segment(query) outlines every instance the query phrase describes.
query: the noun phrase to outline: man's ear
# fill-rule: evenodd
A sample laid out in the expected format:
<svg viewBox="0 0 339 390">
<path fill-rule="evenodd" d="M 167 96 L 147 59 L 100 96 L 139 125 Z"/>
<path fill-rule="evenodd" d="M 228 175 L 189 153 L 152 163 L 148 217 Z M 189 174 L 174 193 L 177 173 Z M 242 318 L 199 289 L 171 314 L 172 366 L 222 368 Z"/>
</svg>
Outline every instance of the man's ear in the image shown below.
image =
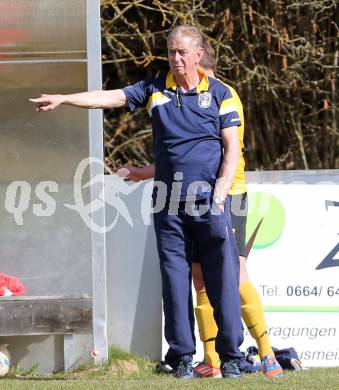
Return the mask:
<svg viewBox="0 0 339 390">
<path fill-rule="evenodd" d="M 197 59 L 196 64 L 200 64 L 199 63 L 204 53 L 204 49 L 203 48 L 199 48 L 197 52 Z"/>
</svg>

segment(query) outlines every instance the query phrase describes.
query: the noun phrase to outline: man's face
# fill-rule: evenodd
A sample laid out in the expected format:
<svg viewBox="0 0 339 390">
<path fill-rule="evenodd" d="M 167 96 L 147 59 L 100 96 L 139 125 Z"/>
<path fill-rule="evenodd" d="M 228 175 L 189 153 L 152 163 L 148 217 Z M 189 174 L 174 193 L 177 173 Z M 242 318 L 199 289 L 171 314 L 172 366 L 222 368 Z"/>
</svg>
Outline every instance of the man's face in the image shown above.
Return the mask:
<svg viewBox="0 0 339 390">
<path fill-rule="evenodd" d="M 168 49 L 168 53 L 169 65 L 171 70 L 174 76 L 182 76 L 194 72 L 196 68 L 196 64 L 198 64 L 202 56 L 203 52 L 203 48 L 197 48 L 192 40 L 192 38 L 187 36 L 177 34 L 169 38 L 167 43 Z"/>
</svg>

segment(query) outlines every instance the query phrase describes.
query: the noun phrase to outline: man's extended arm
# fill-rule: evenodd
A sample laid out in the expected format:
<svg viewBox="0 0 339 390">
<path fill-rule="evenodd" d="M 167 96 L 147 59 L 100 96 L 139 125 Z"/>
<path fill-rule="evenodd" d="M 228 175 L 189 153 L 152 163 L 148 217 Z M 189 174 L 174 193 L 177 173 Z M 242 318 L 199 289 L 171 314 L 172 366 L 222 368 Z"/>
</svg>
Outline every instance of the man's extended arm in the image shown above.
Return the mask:
<svg viewBox="0 0 339 390">
<path fill-rule="evenodd" d="M 99 108 L 104 109 L 108 108 L 121 107 L 125 105 L 127 101 L 125 94 L 121 89 L 104 91 L 100 90 L 66 95 L 49 95 L 43 94 L 40 98 L 28 99 L 32 102 L 35 103 L 37 112 L 43 112 L 57 108 L 61 104 L 71 105 L 77 107 L 90 109 Z"/>
<path fill-rule="evenodd" d="M 214 192 L 214 198 L 225 199 L 233 183 L 239 159 L 240 155 L 240 151 L 238 135 L 238 129 L 236 125 L 232 127 L 226 128 L 221 130 L 221 133 L 224 150 L 224 154 L 222 164 L 219 172 L 219 176 L 217 180 Z"/>
</svg>

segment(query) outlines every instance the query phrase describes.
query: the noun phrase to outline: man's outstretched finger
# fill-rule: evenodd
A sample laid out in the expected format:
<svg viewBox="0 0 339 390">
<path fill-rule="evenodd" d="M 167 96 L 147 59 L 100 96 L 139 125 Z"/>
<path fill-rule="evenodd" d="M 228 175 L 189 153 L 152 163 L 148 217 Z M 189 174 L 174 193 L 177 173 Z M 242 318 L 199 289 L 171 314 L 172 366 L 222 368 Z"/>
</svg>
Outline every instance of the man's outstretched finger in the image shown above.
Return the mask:
<svg viewBox="0 0 339 390">
<path fill-rule="evenodd" d="M 41 97 L 39 98 L 29 98 L 28 100 L 34 103 L 45 102 L 46 102 L 46 97 Z"/>
</svg>

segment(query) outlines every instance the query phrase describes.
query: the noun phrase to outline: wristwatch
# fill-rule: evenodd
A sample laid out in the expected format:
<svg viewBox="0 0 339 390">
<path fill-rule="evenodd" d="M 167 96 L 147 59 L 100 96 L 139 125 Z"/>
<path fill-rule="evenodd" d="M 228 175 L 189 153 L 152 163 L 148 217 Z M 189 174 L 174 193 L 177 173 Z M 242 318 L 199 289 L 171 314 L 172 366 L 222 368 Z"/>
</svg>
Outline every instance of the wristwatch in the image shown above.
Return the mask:
<svg viewBox="0 0 339 390">
<path fill-rule="evenodd" d="M 217 205 L 224 205 L 226 200 L 225 198 L 222 198 L 218 196 L 215 196 L 213 199 L 214 203 Z"/>
</svg>

